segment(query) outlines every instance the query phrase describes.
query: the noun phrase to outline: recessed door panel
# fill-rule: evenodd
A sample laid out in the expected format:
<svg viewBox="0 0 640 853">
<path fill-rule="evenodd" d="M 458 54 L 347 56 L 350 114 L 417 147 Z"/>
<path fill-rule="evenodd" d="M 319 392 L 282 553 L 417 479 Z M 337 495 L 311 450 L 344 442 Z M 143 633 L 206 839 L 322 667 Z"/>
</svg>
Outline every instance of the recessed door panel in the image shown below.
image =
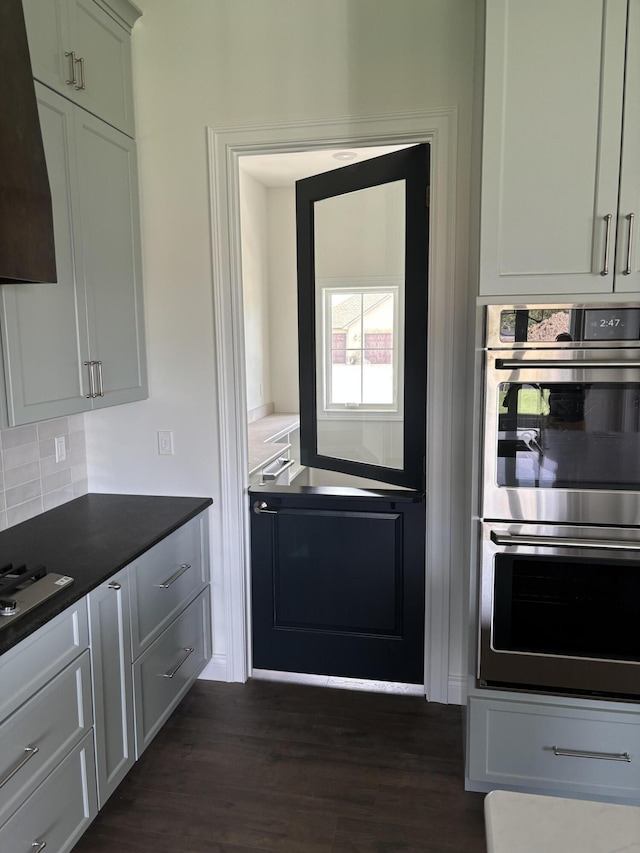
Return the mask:
<svg viewBox="0 0 640 853">
<path fill-rule="evenodd" d="M 397 513 L 374 513 L 301 510 L 280 511 L 275 520 L 274 627 L 354 634 L 374 634 L 401 637 L 402 625 L 401 593 L 402 589 L 402 515 Z"/>
</svg>

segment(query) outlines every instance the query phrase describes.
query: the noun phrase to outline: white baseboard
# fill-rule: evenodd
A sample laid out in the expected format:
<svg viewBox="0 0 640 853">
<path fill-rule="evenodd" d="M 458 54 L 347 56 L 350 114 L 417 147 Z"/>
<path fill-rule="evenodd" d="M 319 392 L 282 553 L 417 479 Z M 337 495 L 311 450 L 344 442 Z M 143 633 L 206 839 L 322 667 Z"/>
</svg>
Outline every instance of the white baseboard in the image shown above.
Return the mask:
<svg viewBox="0 0 640 853">
<path fill-rule="evenodd" d="M 218 654 L 213 656 L 204 669 L 199 675 L 199 679 L 205 680 L 222 681 L 226 682 L 228 680 L 227 667 L 227 659 L 226 655 Z"/>
</svg>

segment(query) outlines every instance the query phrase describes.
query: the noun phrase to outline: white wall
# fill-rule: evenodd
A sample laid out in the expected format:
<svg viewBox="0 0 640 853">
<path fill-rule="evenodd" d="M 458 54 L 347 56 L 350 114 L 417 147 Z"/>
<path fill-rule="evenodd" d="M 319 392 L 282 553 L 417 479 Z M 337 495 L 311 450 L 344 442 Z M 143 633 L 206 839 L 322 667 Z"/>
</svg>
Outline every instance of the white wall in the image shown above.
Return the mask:
<svg viewBox="0 0 640 853">
<path fill-rule="evenodd" d="M 267 188 L 250 174 L 241 170 L 239 183 L 240 193 L 240 210 L 242 237 L 242 288 L 243 292 L 247 407 L 249 411 L 272 401 L 270 354 L 270 301 L 268 271 Z"/>
<path fill-rule="evenodd" d="M 295 191 L 293 187 L 275 187 L 268 190 L 270 321 L 271 336 L 270 341 L 271 381 L 275 411 L 286 412 L 299 412 L 297 310 L 296 236 L 295 225 Z"/>
<path fill-rule="evenodd" d="M 144 13 L 134 30 L 134 67 L 140 171 L 146 314 L 150 383 L 150 400 L 88 414 L 86 420 L 89 487 L 96 491 L 140 493 L 210 495 L 218 502 L 221 463 L 218 455 L 206 129 L 351 115 L 357 116 L 454 106 L 458 108 L 456 278 L 461 292 L 466 289 L 475 0 L 187 0 L 136 0 Z M 218 516 L 214 505 L 213 544 L 214 590 L 214 652 L 224 656 L 224 613 L 221 604 L 221 565 L 225 548 L 216 535 Z M 451 678 L 460 678 L 464 668 L 461 647 L 462 562 L 452 578 Z M 174 430 L 175 456 L 157 456 L 156 429 Z M 464 381 L 465 344 L 462 336 L 455 374 Z M 459 438 L 461 447 L 464 425 L 458 422 Z"/>
</svg>

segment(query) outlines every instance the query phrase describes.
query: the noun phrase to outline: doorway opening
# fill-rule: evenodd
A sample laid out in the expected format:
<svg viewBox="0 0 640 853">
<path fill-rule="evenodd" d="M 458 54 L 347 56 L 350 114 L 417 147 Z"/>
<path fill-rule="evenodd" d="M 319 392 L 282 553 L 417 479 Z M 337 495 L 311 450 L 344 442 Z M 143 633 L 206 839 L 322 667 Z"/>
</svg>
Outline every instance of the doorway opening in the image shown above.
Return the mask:
<svg viewBox="0 0 640 853">
<path fill-rule="evenodd" d="M 313 149 L 411 145 L 428 141 L 432 151 L 430 281 L 437 284 L 430 293 L 428 394 L 431 401 L 427 414 L 426 505 L 428 535 L 426 549 L 425 693 L 432 702 L 460 702 L 463 676 L 449 673 L 449 597 L 451 572 L 461 561 L 450 515 L 460 457 L 453 452 L 459 427 L 452 390 L 456 368 L 454 345 L 467 321 L 456 319 L 455 303 L 464 285 L 455 264 L 456 228 L 457 113 L 454 107 L 410 113 L 396 113 L 365 117 L 343 117 L 269 125 L 208 129 L 217 399 L 219 408 L 219 456 L 221 460 L 218 512 L 213 536 L 221 568 L 219 624 L 226 640 L 219 647 L 219 660 L 229 681 L 245 681 L 249 672 L 250 625 L 248 612 L 250 578 L 247 570 L 249 549 L 249 511 L 245 494 L 248 465 L 246 437 L 246 396 L 244 386 L 244 319 L 242 302 L 239 194 L 239 165 L 241 158 L 250 155 L 300 152 Z"/>
<path fill-rule="evenodd" d="M 262 468 L 259 486 L 250 488 L 253 670 L 364 679 L 376 684 L 422 684 L 424 679 L 424 576 L 425 536 L 424 484 L 429 220 L 429 145 L 415 145 L 369 157 L 355 151 L 326 152 L 326 159 L 360 160 L 301 178 L 289 194 L 290 222 L 267 201 L 250 211 L 246 200 L 264 197 L 240 169 L 241 217 L 242 249 L 245 294 L 255 295 L 254 276 L 266 289 L 245 303 L 245 365 L 259 364 L 259 383 L 271 388 L 277 381 L 277 362 L 268 351 L 251 360 L 252 327 L 269 328 L 269 322 L 255 322 L 255 305 L 274 305 L 279 339 L 298 345 L 300 421 L 301 466 L 287 444 L 263 442 L 270 464 Z M 254 427 L 264 439 L 266 425 L 275 419 L 279 439 L 298 432 L 294 423 L 284 427 L 285 413 L 277 412 L 252 421 L 247 428 L 252 457 L 260 450 Z M 281 306 L 297 302 L 296 321 L 282 324 Z M 331 482 L 336 472 L 349 476 L 349 492 Z M 407 494 L 385 491 L 380 481 L 407 487 Z M 287 238 L 287 224 L 295 227 L 296 241 Z M 282 281 L 295 285 L 287 293 Z M 319 474 L 324 488 L 316 488 Z"/>
</svg>

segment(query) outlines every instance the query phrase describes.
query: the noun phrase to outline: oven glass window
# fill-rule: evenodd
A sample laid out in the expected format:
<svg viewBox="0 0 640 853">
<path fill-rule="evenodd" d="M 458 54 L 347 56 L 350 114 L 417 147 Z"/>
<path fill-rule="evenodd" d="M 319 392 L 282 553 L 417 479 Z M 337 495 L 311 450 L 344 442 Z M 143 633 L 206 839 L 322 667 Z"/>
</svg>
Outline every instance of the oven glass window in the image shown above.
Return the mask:
<svg viewBox="0 0 640 853">
<path fill-rule="evenodd" d="M 640 483 L 640 383 L 503 383 L 499 385 L 498 414 L 497 485 L 511 487 L 606 489 L 637 489 Z"/>
<path fill-rule="evenodd" d="M 519 557 L 497 554 L 495 560 L 493 645 L 497 650 L 530 652 L 555 655 L 640 661 L 640 563 L 554 558 Z"/>
</svg>

